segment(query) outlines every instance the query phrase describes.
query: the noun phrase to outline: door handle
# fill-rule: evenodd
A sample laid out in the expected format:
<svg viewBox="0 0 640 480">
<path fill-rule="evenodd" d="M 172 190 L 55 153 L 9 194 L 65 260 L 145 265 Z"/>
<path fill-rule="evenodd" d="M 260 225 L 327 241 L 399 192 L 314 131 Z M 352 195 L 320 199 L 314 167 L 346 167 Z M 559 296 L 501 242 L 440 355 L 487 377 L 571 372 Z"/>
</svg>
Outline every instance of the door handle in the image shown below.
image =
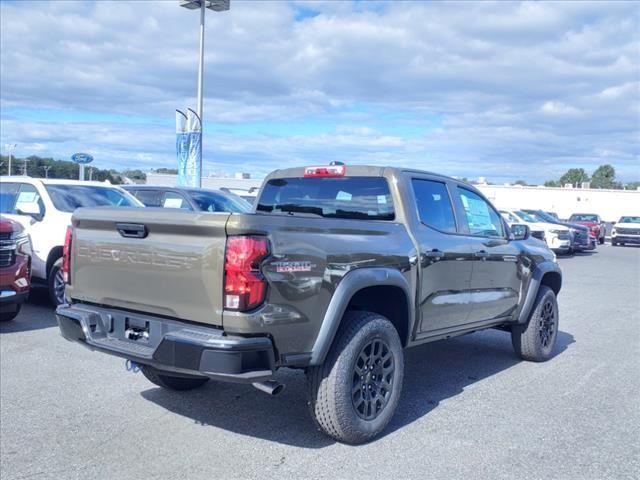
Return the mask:
<svg viewBox="0 0 640 480">
<path fill-rule="evenodd" d="M 145 225 L 139 224 L 117 223 L 116 227 L 121 236 L 131 238 L 146 238 L 148 233 L 147 229 Z"/>
<path fill-rule="evenodd" d="M 441 251 L 437 249 L 433 249 L 433 250 L 423 253 L 423 256 L 428 257 L 426 258 L 439 259 L 444 258 L 445 254 Z"/>
<path fill-rule="evenodd" d="M 488 257 L 489 255 L 490 254 L 483 250 L 481 250 L 479 251 L 474 253 L 474 255 L 475 257 L 484 259 Z"/>
</svg>

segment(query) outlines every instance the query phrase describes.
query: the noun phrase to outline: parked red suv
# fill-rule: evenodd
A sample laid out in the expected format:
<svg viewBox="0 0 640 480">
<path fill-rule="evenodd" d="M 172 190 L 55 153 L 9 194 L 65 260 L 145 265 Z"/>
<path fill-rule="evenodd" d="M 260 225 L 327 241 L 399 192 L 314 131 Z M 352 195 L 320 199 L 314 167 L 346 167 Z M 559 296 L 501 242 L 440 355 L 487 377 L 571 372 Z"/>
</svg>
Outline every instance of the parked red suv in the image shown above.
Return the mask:
<svg viewBox="0 0 640 480">
<path fill-rule="evenodd" d="M 605 225 L 601 218 L 596 214 L 572 214 L 568 221 L 572 223 L 576 223 L 588 227 L 590 235 L 593 235 L 597 240 L 599 244 L 604 244 L 605 240 Z"/>
<path fill-rule="evenodd" d="M 5 321 L 14 319 L 19 312 L 22 304 L 26 299 L 29 293 L 31 281 L 31 241 L 20 224 L 12 220 L 0 216 L 0 320 Z"/>
</svg>

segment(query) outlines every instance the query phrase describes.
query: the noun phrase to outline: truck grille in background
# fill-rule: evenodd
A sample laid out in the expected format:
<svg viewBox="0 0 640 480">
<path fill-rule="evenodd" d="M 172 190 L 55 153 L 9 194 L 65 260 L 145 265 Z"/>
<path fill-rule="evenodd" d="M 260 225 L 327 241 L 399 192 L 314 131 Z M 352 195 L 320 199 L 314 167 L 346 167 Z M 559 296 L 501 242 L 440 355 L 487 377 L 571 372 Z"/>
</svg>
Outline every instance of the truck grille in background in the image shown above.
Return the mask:
<svg viewBox="0 0 640 480">
<path fill-rule="evenodd" d="M 640 229 L 626 228 L 616 228 L 617 233 L 620 234 L 639 235 L 640 235 Z"/>
<path fill-rule="evenodd" d="M 4 240 L 8 240 L 11 239 L 12 232 L 0 232 L 0 241 Z"/>
<path fill-rule="evenodd" d="M 540 240 L 544 240 L 544 232 L 542 231 L 535 231 L 531 233 L 531 236 Z"/>
<path fill-rule="evenodd" d="M 558 239 L 563 240 L 568 240 L 570 239 L 570 235 L 569 232 L 562 232 L 557 235 L 557 237 Z"/>
<path fill-rule="evenodd" d="M 12 240 L 6 240 L 5 237 L 0 237 L 0 267 L 5 267 L 13 265 L 15 262 L 15 255 L 16 243 Z M 0 234 L 1 235 L 5 234 Z"/>
</svg>

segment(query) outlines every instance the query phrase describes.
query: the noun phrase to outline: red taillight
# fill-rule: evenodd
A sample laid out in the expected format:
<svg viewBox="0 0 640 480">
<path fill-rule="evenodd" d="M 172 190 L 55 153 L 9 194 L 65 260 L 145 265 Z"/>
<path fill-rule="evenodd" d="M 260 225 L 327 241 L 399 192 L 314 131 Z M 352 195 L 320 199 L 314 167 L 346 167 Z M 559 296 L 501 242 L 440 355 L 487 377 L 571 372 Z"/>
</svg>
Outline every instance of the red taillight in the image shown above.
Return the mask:
<svg viewBox="0 0 640 480">
<path fill-rule="evenodd" d="M 269 243 L 267 237 L 249 236 L 231 236 L 227 238 L 225 262 L 224 307 L 230 310 L 245 311 L 254 309 L 264 302 L 267 289 L 267 284 L 260 271 L 260 263 L 269 253 Z"/>
<path fill-rule="evenodd" d="M 345 165 L 331 165 L 327 166 L 306 167 L 304 173 L 304 177 L 333 177 L 344 176 L 346 172 L 346 168 Z"/>
<path fill-rule="evenodd" d="M 72 226 L 68 226 L 65 237 L 65 241 L 63 249 L 62 264 L 62 272 L 63 278 L 65 283 L 69 284 L 71 283 L 70 270 L 70 260 L 73 228 Z"/>
</svg>

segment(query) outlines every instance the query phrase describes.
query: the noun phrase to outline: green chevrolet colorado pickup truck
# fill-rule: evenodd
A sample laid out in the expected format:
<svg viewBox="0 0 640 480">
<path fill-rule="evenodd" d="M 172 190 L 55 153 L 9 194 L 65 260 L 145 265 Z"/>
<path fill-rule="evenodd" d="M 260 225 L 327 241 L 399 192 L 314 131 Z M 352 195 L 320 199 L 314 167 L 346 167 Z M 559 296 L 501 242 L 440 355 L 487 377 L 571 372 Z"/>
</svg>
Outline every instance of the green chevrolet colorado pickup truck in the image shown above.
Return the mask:
<svg viewBox="0 0 640 480">
<path fill-rule="evenodd" d="M 517 224 L 512 232 L 494 207 L 473 186 L 436 174 L 408 169 L 335 165 L 277 170 L 265 179 L 252 214 L 196 213 L 158 209 L 78 209 L 74 214 L 64 251 L 63 271 L 66 278 L 66 303 L 58 308 L 57 316 L 62 335 L 95 350 L 119 356 L 139 366 L 150 381 L 164 388 L 184 390 L 198 387 L 210 380 L 250 383 L 272 394 L 283 388 L 276 380 L 278 368 L 298 368 L 306 370 L 312 417 L 323 431 L 341 442 L 360 443 L 372 439 L 385 428 L 399 403 L 404 373 L 403 348 L 490 328 L 509 330 L 516 353 L 525 360 L 542 361 L 551 358 L 558 330 L 559 315 L 556 297 L 561 287 L 561 272 L 552 252 L 541 242 L 530 238 L 527 226 Z"/>
</svg>

